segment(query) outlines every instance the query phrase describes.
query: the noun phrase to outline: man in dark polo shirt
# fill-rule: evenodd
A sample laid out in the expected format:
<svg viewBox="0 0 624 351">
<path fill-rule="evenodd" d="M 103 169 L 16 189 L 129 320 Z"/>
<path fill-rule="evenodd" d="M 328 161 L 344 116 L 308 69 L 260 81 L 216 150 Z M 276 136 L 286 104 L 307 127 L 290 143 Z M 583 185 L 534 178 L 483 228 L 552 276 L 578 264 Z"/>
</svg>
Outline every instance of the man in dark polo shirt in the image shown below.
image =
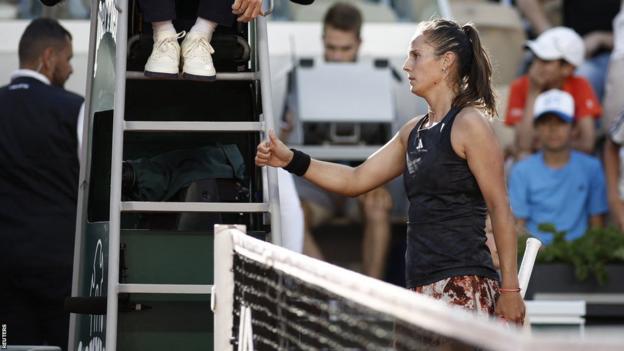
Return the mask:
<svg viewBox="0 0 624 351">
<path fill-rule="evenodd" d="M 67 348 L 69 314 L 63 311 L 64 298 L 70 295 L 71 285 L 79 163 L 78 155 L 83 111 L 83 98 L 64 89 L 64 84 L 72 72 L 72 36 L 57 21 L 49 19 L 36 19 L 29 24 L 19 42 L 19 55 L 20 69 L 14 73 L 9 85 L 0 88 L 0 278 L 0 322 L 5 326 L 8 345 L 52 345 Z"/>
</svg>

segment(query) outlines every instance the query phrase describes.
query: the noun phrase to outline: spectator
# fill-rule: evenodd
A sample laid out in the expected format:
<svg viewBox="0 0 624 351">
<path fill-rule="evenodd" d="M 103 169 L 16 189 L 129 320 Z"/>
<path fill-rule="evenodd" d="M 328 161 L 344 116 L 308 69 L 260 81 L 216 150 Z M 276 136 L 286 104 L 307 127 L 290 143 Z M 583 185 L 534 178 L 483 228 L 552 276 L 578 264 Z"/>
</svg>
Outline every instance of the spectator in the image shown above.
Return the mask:
<svg viewBox="0 0 624 351">
<path fill-rule="evenodd" d="M 560 89 L 572 94 L 576 108 L 574 115 L 576 120 L 574 137 L 571 144 L 575 149 L 588 153 L 593 152 L 595 140 L 595 119 L 600 118 L 601 110 L 599 102 L 590 85 L 584 78 L 574 75 L 574 69 L 582 64 L 584 48 L 582 39 L 570 28 L 558 27 L 547 30 L 534 41 L 530 41 L 526 44 L 536 56 L 530 66 L 528 74 L 517 79 L 511 84 L 505 121 L 507 125 L 515 126 L 516 132 L 515 153 L 517 158 L 522 158 L 539 148 L 533 133 L 533 108 L 536 97 L 545 90 L 554 89 Z"/>
<path fill-rule="evenodd" d="M 313 229 L 342 213 L 351 219 L 364 221 L 364 230 L 362 248 L 362 271 L 369 276 L 380 279 L 384 276 L 386 258 L 390 240 L 390 211 L 392 204 L 390 193 L 383 187 L 379 187 L 355 199 L 331 193 L 319 188 L 302 178 L 295 178 L 304 213 L 305 224 L 304 247 L 304 253 L 322 260 L 323 256 L 312 234 Z M 353 62 L 357 60 L 361 39 L 360 33 L 362 24 L 362 16 L 359 10 L 351 4 L 337 3 L 330 8 L 324 17 L 323 26 L 323 33 L 324 59 L 329 62 Z M 288 117 L 291 112 L 286 111 Z"/>
<path fill-rule="evenodd" d="M 620 7 L 620 0 L 603 0 L 598 3 L 586 0 L 563 0 L 562 16 L 563 26 L 571 28 L 581 35 L 585 44 L 586 51 L 585 55 L 587 59 L 584 64 L 578 67 L 577 74 L 588 79 L 600 99 L 602 100 L 610 52 L 613 47 L 613 37 L 611 24 Z M 539 5 L 540 0 L 517 0 L 518 7 L 531 24 L 534 32 L 539 35 L 553 26 L 547 18 L 543 6 Z"/>
<path fill-rule="evenodd" d="M 36 19 L 27 26 L 20 40 L 18 49 L 20 69 L 15 72 L 9 85 L 0 88 L 0 194 L 0 272 L 3 280 L 0 292 L 0 321 L 7 326 L 8 344 L 43 345 L 48 344 L 67 349 L 69 314 L 63 311 L 64 300 L 71 292 L 74 236 L 76 223 L 76 208 L 79 164 L 78 155 L 82 125 L 83 98 L 64 89 L 64 84 L 73 71 L 70 61 L 72 57 L 72 38 L 69 32 L 53 19 Z"/>
<path fill-rule="evenodd" d="M 603 225 L 603 215 L 608 211 L 604 177 L 600 162 L 595 158 L 573 150 L 571 146 L 573 125 L 575 121 L 574 114 L 574 100 L 570 94 L 560 90 L 553 89 L 540 94 L 535 101 L 534 122 L 542 147 L 541 151 L 519 162 L 512 168 L 509 179 L 509 191 L 512 210 L 520 227 L 526 227 L 529 233 L 537 237 L 545 244 L 551 243 L 552 237 L 538 229 L 539 224 L 552 223 L 558 230 L 566 232 L 566 239 L 574 239 L 584 234 L 589 227 L 599 227 Z"/>
</svg>

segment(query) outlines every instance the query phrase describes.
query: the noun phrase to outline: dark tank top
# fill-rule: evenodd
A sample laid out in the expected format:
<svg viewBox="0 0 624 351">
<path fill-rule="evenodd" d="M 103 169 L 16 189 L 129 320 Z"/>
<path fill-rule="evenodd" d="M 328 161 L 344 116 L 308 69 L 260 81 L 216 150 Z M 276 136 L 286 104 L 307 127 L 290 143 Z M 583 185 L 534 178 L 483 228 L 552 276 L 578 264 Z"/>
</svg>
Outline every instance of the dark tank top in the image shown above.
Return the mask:
<svg viewBox="0 0 624 351">
<path fill-rule="evenodd" d="M 491 278 L 498 280 L 498 275 L 494 268 L 489 250 L 486 245 L 485 224 L 487 210 L 485 202 L 476 180 L 469 168 L 466 160 L 457 155 L 451 146 L 451 131 L 453 123 L 460 109 L 453 107 L 439 123 L 429 128 L 422 128 L 428 117 L 426 116 L 419 121 L 409 135 L 406 156 L 406 169 L 404 173 L 404 183 L 409 203 L 406 260 L 406 282 L 408 288 L 425 285 L 454 276 L 475 275 Z"/>
</svg>

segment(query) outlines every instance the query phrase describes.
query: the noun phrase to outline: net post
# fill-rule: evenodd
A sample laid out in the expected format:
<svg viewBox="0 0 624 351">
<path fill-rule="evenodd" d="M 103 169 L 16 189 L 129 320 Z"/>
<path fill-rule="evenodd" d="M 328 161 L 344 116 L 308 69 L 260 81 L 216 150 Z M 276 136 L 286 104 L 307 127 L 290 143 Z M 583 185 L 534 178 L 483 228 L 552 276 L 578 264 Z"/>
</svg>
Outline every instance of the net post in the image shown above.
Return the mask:
<svg viewBox="0 0 624 351">
<path fill-rule="evenodd" d="M 234 249 L 232 236 L 234 231 L 246 232 L 245 226 L 241 225 L 215 225 L 214 230 L 214 255 L 213 253 L 214 277 L 213 292 L 211 298 L 212 305 L 214 326 L 214 350 L 234 350 L 231 341 L 232 339 L 233 315 L 234 278 L 233 273 L 233 259 Z"/>
</svg>

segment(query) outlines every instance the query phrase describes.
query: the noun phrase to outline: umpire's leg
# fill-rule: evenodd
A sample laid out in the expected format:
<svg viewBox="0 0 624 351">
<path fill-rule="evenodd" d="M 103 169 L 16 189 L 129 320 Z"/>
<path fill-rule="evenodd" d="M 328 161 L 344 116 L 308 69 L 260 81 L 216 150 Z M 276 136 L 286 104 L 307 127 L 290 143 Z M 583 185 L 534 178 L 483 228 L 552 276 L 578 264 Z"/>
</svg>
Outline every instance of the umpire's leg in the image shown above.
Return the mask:
<svg viewBox="0 0 624 351">
<path fill-rule="evenodd" d="M 147 22 L 154 22 L 167 21 L 176 19 L 175 2 L 174 0 L 138 0 L 139 6 L 143 14 L 144 20 Z"/>
<path fill-rule="evenodd" d="M 215 22 L 220 25 L 230 27 L 235 23 L 235 16 L 232 11 L 233 0 L 199 0 L 198 16 L 207 20 Z"/>
</svg>

